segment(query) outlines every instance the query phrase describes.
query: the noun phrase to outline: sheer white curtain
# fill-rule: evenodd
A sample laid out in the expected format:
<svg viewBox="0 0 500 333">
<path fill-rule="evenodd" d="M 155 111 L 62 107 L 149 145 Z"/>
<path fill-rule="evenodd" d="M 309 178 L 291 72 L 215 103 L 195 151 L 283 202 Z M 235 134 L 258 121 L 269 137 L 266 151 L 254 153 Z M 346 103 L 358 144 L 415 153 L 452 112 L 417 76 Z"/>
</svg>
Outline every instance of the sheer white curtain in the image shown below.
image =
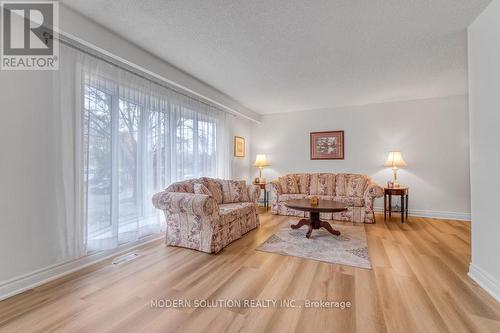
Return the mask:
<svg viewBox="0 0 500 333">
<path fill-rule="evenodd" d="M 61 104 L 72 105 L 76 111 L 71 121 L 75 132 L 73 145 L 77 148 L 74 157 L 74 185 L 76 196 L 74 211 L 75 221 L 66 232 L 78 240 L 67 246 L 77 248 L 76 252 L 108 249 L 160 232 L 162 228 L 162 214 L 151 205 L 151 196 L 175 181 L 203 176 L 229 177 L 229 139 L 226 132 L 225 113 L 211 106 L 164 87 L 88 54 L 63 46 L 61 52 L 64 59 L 60 74 Z"/>
<path fill-rule="evenodd" d="M 55 179 L 55 199 L 58 203 L 57 208 L 59 218 L 54 222 L 58 224 L 59 238 L 59 261 L 64 261 L 81 257 L 87 254 L 87 225 L 84 213 L 83 182 L 83 159 L 82 134 L 80 130 L 83 115 L 81 111 L 81 70 L 79 66 L 80 53 L 73 49 L 61 46 L 59 70 L 53 72 L 52 84 L 54 88 L 52 97 L 53 105 L 52 112 L 49 116 L 52 127 L 50 134 L 52 138 L 52 147 L 56 154 L 46 157 L 54 162 L 54 173 L 58 175 Z"/>
</svg>

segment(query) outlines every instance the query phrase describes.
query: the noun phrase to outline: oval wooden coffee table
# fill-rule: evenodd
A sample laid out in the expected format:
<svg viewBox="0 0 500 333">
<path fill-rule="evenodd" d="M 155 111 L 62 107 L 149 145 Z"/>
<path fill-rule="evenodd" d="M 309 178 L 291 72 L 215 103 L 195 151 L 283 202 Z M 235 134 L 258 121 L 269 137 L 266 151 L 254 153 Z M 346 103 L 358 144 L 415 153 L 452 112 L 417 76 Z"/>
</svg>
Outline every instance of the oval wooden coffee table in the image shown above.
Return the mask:
<svg viewBox="0 0 500 333">
<path fill-rule="evenodd" d="M 291 226 L 292 229 L 298 229 L 305 225 L 309 226 L 306 234 L 306 238 L 310 238 L 313 229 L 317 229 L 324 228 L 332 234 L 338 236 L 340 232 L 332 228 L 328 222 L 320 220 L 320 212 L 337 212 L 346 211 L 348 206 L 346 204 L 331 200 L 320 200 L 318 205 L 312 206 L 309 199 L 292 199 L 294 200 L 289 200 L 284 203 L 287 207 L 292 209 L 309 212 L 310 218 L 308 219 L 302 219 L 296 224 Z"/>
</svg>

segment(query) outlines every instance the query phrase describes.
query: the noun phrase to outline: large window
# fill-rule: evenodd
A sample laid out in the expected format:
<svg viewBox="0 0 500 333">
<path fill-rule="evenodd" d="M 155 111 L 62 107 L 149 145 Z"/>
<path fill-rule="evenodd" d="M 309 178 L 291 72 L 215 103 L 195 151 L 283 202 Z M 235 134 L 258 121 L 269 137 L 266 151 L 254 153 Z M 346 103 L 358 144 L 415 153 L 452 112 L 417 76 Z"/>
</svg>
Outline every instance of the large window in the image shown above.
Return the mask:
<svg viewBox="0 0 500 333">
<path fill-rule="evenodd" d="M 101 75 L 83 74 L 83 103 L 84 181 L 86 205 L 87 237 L 87 247 L 89 251 L 115 247 L 119 245 L 160 231 L 161 223 L 161 216 L 151 203 L 151 196 L 174 181 L 203 176 L 220 176 L 218 169 L 218 133 L 221 129 L 220 118 L 207 112 L 196 111 L 192 103 L 183 103 L 175 98 L 148 90 L 149 85 L 136 88 L 127 82 L 118 82 Z"/>
</svg>

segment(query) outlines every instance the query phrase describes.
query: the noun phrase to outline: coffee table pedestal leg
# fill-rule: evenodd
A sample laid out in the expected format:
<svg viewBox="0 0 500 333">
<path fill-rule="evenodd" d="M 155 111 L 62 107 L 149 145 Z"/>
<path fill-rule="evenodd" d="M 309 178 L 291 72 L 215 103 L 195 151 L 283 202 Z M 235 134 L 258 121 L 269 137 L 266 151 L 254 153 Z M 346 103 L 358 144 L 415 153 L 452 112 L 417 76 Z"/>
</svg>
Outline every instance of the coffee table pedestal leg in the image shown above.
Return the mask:
<svg viewBox="0 0 500 333">
<path fill-rule="evenodd" d="M 319 212 L 310 212 L 310 219 L 302 219 L 296 224 L 291 226 L 292 229 L 296 229 L 300 228 L 305 225 L 309 226 L 306 235 L 307 238 L 310 238 L 313 229 L 317 229 L 324 228 L 329 232 L 332 234 L 337 236 L 340 235 L 340 232 L 332 228 L 330 224 L 329 223 L 325 221 L 321 221 L 319 217 L 320 216 Z"/>
<path fill-rule="evenodd" d="M 293 229 L 297 229 L 300 228 L 305 225 L 310 225 L 309 219 L 301 219 L 297 224 L 293 225 L 291 225 L 292 230 Z"/>
</svg>

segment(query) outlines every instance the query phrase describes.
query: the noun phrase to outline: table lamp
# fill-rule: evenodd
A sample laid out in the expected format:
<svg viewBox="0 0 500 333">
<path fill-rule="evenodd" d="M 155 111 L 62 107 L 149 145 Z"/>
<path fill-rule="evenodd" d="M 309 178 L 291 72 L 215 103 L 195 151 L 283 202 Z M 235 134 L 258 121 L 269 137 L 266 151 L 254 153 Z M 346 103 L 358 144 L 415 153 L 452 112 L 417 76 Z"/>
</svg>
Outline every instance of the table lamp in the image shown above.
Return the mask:
<svg viewBox="0 0 500 333">
<path fill-rule="evenodd" d="M 397 172 L 398 168 L 404 167 L 408 166 L 404 160 L 400 151 L 390 151 L 387 160 L 384 165 L 384 166 L 391 167 L 393 171 L 394 185 L 394 187 L 398 187 L 399 185 L 397 182 Z"/>
<path fill-rule="evenodd" d="M 264 183 L 266 179 L 262 178 L 262 168 L 270 165 L 267 159 L 265 154 L 257 154 L 256 159 L 254 165 L 255 166 L 259 168 L 259 183 Z"/>
</svg>

